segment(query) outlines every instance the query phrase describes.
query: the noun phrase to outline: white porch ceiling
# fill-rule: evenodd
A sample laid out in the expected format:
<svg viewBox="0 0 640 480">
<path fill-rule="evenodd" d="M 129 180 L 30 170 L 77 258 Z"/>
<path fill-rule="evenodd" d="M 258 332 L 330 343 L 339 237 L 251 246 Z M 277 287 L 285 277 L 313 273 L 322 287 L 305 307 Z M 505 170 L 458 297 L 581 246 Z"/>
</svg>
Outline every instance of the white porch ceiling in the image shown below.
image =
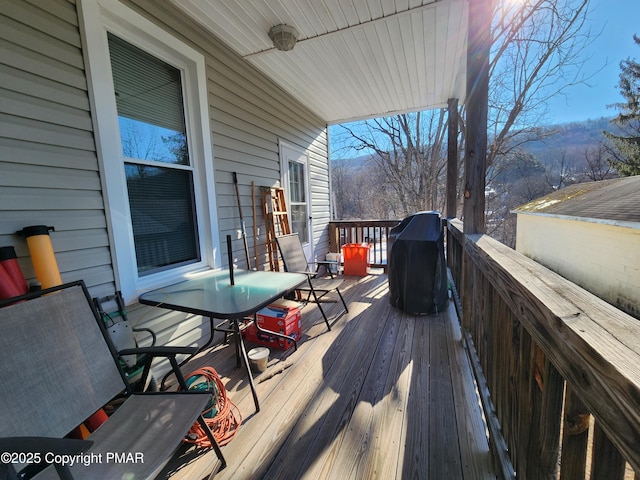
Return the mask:
<svg viewBox="0 0 640 480">
<path fill-rule="evenodd" d="M 293 96 L 330 124 L 445 106 L 448 98 L 457 98 L 463 103 L 466 89 L 466 57 L 468 0 L 172 0 L 174 4 L 186 12 Z M 274 49 L 268 34 L 271 27 L 282 23 L 295 26 L 299 33 L 298 42 L 293 50 L 286 52 Z"/>
</svg>

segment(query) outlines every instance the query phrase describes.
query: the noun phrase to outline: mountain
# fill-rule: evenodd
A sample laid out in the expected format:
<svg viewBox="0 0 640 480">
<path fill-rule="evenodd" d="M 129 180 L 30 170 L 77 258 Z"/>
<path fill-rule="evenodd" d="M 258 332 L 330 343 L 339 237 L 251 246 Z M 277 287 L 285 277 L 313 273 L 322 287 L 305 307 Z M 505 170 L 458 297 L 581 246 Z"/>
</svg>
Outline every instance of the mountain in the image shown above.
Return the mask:
<svg viewBox="0 0 640 480">
<path fill-rule="evenodd" d="M 529 142 L 524 146 L 524 150 L 530 154 L 541 160 L 552 151 L 572 151 L 576 150 L 583 151 L 586 147 L 597 146 L 603 138 L 602 131 L 618 131 L 617 126 L 611 123 L 612 117 L 602 117 L 597 119 L 590 119 L 583 121 L 549 126 L 544 129 L 550 134 L 543 139 L 538 141 Z"/>
<path fill-rule="evenodd" d="M 332 166 L 333 168 L 340 167 L 348 169 L 358 169 L 364 167 L 367 162 L 371 157 L 370 155 L 361 156 L 352 158 L 335 158 L 331 159 Z"/>
<path fill-rule="evenodd" d="M 600 118 L 547 126 L 542 129 L 548 133 L 543 139 L 526 143 L 523 147 L 524 151 L 533 156 L 543 164 L 549 164 L 548 157 L 555 157 L 563 151 L 576 159 L 582 156 L 587 147 L 597 147 L 603 138 L 602 131 L 608 131 L 620 133 L 619 127 L 611 123 L 612 117 L 600 117 Z M 352 158 L 331 158 L 332 166 L 350 169 L 358 169 L 365 166 L 370 156 L 366 155 Z"/>
</svg>

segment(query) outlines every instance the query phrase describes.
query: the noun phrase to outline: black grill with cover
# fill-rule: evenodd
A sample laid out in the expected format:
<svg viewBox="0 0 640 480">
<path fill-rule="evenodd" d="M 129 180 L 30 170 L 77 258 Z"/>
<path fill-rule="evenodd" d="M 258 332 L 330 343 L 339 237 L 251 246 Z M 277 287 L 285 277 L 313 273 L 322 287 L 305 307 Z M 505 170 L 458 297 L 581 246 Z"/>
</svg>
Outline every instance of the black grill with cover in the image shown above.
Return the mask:
<svg viewBox="0 0 640 480">
<path fill-rule="evenodd" d="M 389 232 L 387 247 L 387 257 L 390 304 L 408 313 L 417 314 L 428 314 L 442 311 L 447 307 L 448 293 L 447 270 L 444 253 L 444 236 L 443 221 L 439 212 L 418 212 L 407 217 Z"/>
</svg>

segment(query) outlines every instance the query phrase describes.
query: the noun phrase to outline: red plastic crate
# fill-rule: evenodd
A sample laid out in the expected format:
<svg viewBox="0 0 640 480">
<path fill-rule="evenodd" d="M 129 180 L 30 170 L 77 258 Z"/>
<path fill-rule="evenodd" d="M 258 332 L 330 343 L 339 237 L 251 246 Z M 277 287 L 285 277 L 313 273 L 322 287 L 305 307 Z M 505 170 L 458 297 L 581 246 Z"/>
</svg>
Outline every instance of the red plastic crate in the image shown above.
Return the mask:
<svg viewBox="0 0 640 480">
<path fill-rule="evenodd" d="M 369 256 L 370 246 L 367 244 L 345 244 L 342 248 L 344 264 L 344 275 L 359 276 L 365 276 L 368 274 L 367 269 L 369 265 Z"/>
</svg>

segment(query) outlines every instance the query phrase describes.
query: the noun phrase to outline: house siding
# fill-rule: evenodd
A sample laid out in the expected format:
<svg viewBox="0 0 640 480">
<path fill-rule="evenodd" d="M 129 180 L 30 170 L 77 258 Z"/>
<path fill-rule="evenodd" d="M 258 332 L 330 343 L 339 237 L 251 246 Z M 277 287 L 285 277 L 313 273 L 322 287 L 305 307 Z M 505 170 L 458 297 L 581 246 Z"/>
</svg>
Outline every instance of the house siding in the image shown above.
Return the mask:
<svg viewBox="0 0 640 480">
<path fill-rule="evenodd" d="M 0 245 L 15 246 L 23 272 L 30 280 L 35 277 L 26 242 L 14 233 L 26 226 L 42 224 L 55 227 L 51 239 L 63 280 L 68 281 L 83 278 L 89 285 L 110 284 L 113 290 L 113 277 L 99 173 L 83 61 L 81 40 L 75 3 L 64 0 L 49 0 L 45 2 L 11 0 L 0 3 L 0 199 Z"/>
<path fill-rule="evenodd" d="M 14 233 L 26 226 L 42 224 L 56 226 L 51 238 L 64 282 L 83 278 L 95 296 L 110 293 L 116 288 L 99 166 L 94 137 L 78 14 L 75 1 L 57 0 L 38 1 L 11 0 L 0 2 L 0 203 L 0 245 L 15 245 L 23 272 L 29 280 L 35 277 L 26 242 Z M 237 172 L 250 252 L 253 259 L 253 220 L 251 181 L 255 182 L 260 263 L 266 265 L 265 228 L 260 201 L 260 187 L 280 186 L 279 140 L 283 140 L 309 153 L 316 253 L 321 255 L 328 250 L 329 193 L 327 125 L 231 51 L 222 43 L 167 2 L 137 0 L 124 3 L 203 54 L 206 62 L 210 121 L 212 132 L 217 210 L 222 260 L 226 265 L 226 234 L 236 237 L 233 254 L 242 268 L 244 263 L 240 224 L 232 172 Z M 133 304 L 128 315 L 135 325 L 151 327 L 158 333 L 159 343 L 192 344 L 208 333 L 208 320 Z"/>
</svg>

